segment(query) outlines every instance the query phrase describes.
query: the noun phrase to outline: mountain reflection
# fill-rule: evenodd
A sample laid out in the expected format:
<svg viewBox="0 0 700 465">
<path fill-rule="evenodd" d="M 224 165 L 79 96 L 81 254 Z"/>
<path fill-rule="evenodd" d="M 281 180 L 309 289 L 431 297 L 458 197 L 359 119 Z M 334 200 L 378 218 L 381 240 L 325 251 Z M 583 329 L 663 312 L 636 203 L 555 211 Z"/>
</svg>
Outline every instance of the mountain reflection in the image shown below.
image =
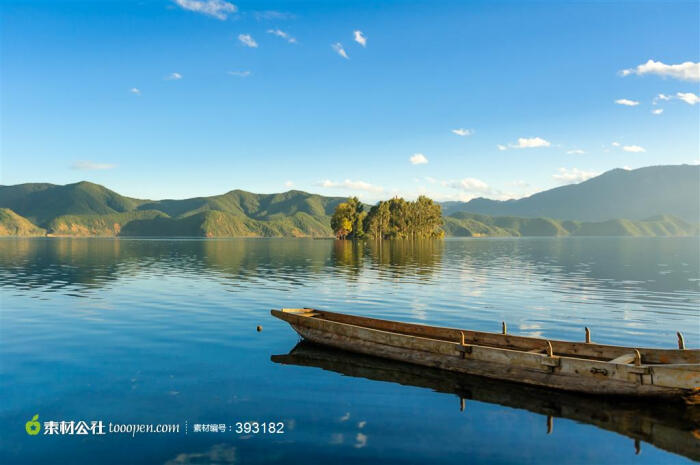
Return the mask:
<svg viewBox="0 0 700 465">
<path fill-rule="evenodd" d="M 690 305 L 696 300 L 700 278 L 700 256 L 697 238 L 585 238 L 427 240 L 411 241 L 372 241 L 362 242 L 302 239 L 244 239 L 212 240 L 33 238 L 8 238 L 0 240 L 0 286 L 22 289 L 45 288 L 50 291 L 66 288 L 99 288 L 123 277 L 129 278 L 142 273 L 165 275 L 180 273 L 211 274 L 221 279 L 242 280 L 261 279 L 283 281 L 303 285 L 305 279 L 319 279 L 331 273 L 353 281 L 364 273 L 372 273 L 379 280 L 392 280 L 406 276 L 417 278 L 424 283 L 455 276 L 480 282 L 501 280 L 534 279 L 542 283 L 555 283 L 561 293 L 584 296 L 592 289 L 633 293 L 634 297 L 653 303 L 658 298 L 660 306 L 669 301 Z M 617 296 L 609 295 L 610 302 L 614 302 Z"/>
</svg>

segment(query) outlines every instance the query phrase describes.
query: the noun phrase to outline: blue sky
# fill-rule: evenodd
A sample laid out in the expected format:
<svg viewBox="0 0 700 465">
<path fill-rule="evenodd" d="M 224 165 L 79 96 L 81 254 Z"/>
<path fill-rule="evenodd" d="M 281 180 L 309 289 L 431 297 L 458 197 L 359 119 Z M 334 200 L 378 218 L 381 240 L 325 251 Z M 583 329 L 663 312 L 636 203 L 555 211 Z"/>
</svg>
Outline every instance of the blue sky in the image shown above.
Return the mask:
<svg viewBox="0 0 700 465">
<path fill-rule="evenodd" d="M 219 194 L 237 188 L 258 192 L 280 192 L 293 188 L 329 195 L 358 195 L 366 201 L 425 193 L 439 200 L 519 197 L 591 176 L 613 168 L 699 162 L 700 8 L 697 2 L 384 2 L 171 0 L 78 2 L 53 0 L 2 2 L 2 98 L 1 183 L 95 181 L 128 196 L 157 199 Z"/>
</svg>

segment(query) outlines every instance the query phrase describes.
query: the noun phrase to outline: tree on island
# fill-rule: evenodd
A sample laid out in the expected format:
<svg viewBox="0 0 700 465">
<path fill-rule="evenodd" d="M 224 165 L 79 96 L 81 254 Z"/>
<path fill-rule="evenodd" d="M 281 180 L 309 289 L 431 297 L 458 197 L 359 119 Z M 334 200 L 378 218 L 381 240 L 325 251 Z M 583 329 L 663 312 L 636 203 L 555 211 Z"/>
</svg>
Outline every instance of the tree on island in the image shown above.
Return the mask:
<svg viewBox="0 0 700 465">
<path fill-rule="evenodd" d="M 396 197 L 386 201 L 381 201 L 366 212 L 357 197 L 353 197 L 338 205 L 331 219 L 331 226 L 338 239 L 357 239 L 366 236 L 376 239 L 409 238 L 427 238 L 444 237 L 444 232 L 440 227 L 443 223 L 442 218 L 441 207 L 426 196 L 420 196 L 416 201 L 412 202 Z"/>
</svg>

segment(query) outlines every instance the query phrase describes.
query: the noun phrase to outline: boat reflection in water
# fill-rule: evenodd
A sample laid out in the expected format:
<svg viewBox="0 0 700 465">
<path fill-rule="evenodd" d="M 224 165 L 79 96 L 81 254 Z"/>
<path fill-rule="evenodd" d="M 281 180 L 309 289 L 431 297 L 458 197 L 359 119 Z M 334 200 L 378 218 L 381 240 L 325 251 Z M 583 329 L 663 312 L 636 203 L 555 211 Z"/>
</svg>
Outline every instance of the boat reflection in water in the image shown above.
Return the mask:
<svg viewBox="0 0 700 465">
<path fill-rule="evenodd" d="M 330 348 L 302 340 L 287 354 L 270 356 L 273 362 L 282 364 L 315 367 L 349 376 L 427 388 L 443 393 L 457 394 L 460 400 L 460 409 L 465 410 L 466 402 L 472 400 L 521 409 L 547 416 L 546 423 L 547 432 L 551 433 L 555 416 L 593 425 L 634 439 L 635 452 L 640 452 L 640 441 L 644 441 L 664 450 L 685 456 L 694 460 L 700 460 L 700 406 L 687 406 L 675 403 L 642 401 L 633 399 L 589 396 L 545 389 L 429 368 Z"/>
</svg>

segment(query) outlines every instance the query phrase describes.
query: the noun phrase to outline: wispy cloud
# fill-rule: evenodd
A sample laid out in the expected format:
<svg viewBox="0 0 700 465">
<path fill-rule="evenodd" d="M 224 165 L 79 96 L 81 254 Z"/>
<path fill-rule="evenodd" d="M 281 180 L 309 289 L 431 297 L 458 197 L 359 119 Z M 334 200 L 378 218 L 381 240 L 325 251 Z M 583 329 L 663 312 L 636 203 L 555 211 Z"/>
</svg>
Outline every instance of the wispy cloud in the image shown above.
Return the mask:
<svg viewBox="0 0 700 465">
<path fill-rule="evenodd" d="M 615 100 L 615 103 L 620 105 L 629 106 L 635 106 L 639 105 L 639 101 L 638 101 L 622 98 L 623 99 L 619 99 Z"/>
<path fill-rule="evenodd" d="M 442 186 L 460 190 L 474 194 L 487 194 L 492 192 L 492 190 L 488 184 L 483 181 L 476 178 L 465 178 L 457 180 L 441 181 Z"/>
<path fill-rule="evenodd" d="M 367 445 L 368 436 L 359 432 L 358 432 L 356 436 L 356 442 L 354 445 L 355 448 L 363 448 Z"/>
<path fill-rule="evenodd" d="M 409 159 L 412 165 L 426 164 L 428 163 L 428 159 L 421 153 L 416 153 L 409 158 Z"/>
<path fill-rule="evenodd" d="M 169 80 L 178 80 L 182 79 L 182 75 L 180 73 L 174 72 L 170 74 L 164 79 Z"/>
<path fill-rule="evenodd" d="M 346 52 L 343 46 L 340 42 L 338 42 L 331 45 L 332 49 L 338 54 L 342 57 L 346 59 L 350 59 Z"/>
<path fill-rule="evenodd" d="M 503 151 L 507 150 L 507 146 L 501 144 L 497 144 L 497 147 L 499 151 Z"/>
<path fill-rule="evenodd" d="M 559 168 L 557 173 L 551 176 L 558 182 L 563 185 L 582 182 L 586 180 L 596 176 L 600 174 L 600 173 L 592 171 L 588 171 L 580 170 L 576 168 L 569 169 L 565 168 Z"/>
<path fill-rule="evenodd" d="M 346 180 L 339 182 L 328 180 L 321 181 L 319 184 L 321 187 L 328 188 L 337 188 L 349 190 L 358 190 L 372 192 L 382 192 L 384 189 L 380 186 L 373 185 L 369 183 L 363 181 L 346 179 Z"/>
<path fill-rule="evenodd" d="M 250 34 L 239 34 L 238 36 L 238 40 L 243 44 L 248 47 L 252 48 L 256 48 L 258 47 L 258 43 L 254 40 Z"/>
<path fill-rule="evenodd" d="M 264 11 L 254 11 L 253 14 L 254 18 L 259 21 L 266 20 L 287 20 L 295 18 L 295 15 L 291 13 L 278 11 L 274 10 L 268 10 Z"/>
<path fill-rule="evenodd" d="M 696 81 L 700 81 L 700 62 L 697 63 L 689 61 L 678 64 L 671 65 L 665 64 L 663 62 L 650 59 L 646 63 L 641 64 L 634 68 L 625 69 L 619 72 L 623 76 L 627 76 L 633 74 L 639 75 L 654 74 L 665 77 L 669 77 L 682 80 Z"/>
<path fill-rule="evenodd" d="M 292 44 L 297 43 L 297 40 L 286 32 L 278 28 L 276 29 L 269 29 L 268 28 L 267 33 L 277 36 L 283 39 Z"/>
<path fill-rule="evenodd" d="M 452 132 L 457 135 L 462 137 L 471 135 L 475 132 L 471 129 L 459 128 L 457 129 L 453 129 Z"/>
<path fill-rule="evenodd" d="M 518 138 L 517 144 L 509 144 L 508 147 L 516 149 L 531 148 L 548 147 L 552 144 L 550 142 L 542 138 L 538 137 L 534 137 L 530 138 Z M 499 150 L 506 150 L 506 146 L 498 144 Z"/>
<path fill-rule="evenodd" d="M 622 150 L 628 152 L 638 153 L 641 152 L 646 152 L 646 151 L 643 147 L 636 145 L 624 145 L 626 146 L 622 146 Z"/>
<path fill-rule="evenodd" d="M 140 89 L 136 88 L 132 88 L 128 91 L 131 93 L 140 97 L 141 93 Z"/>
<path fill-rule="evenodd" d="M 294 187 L 294 183 L 291 181 L 287 181 L 284 183 L 285 187 L 289 188 L 293 188 Z"/>
<path fill-rule="evenodd" d="M 700 96 L 697 95 L 691 92 L 683 93 L 685 92 L 678 92 L 674 95 L 662 94 L 658 94 L 653 100 L 653 104 L 657 105 L 659 101 L 663 101 L 680 100 L 691 105 L 695 105 L 695 104 L 700 102 Z"/>
<path fill-rule="evenodd" d="M 361 30 L 355 30 L 353 31 L 354 41 L 356 42 L 362 46 L 362 47 L 366 47 L 367 39 L 366 37 Z"/>
<path fill-rule="evenodd" d="M 117 166 L 113 164 L 103 163 L 98 163 L 90 161 L 76 161 L 71 165 L 71 169 L 85 171 L 108 170 L 113 169 Z"/>
<path fill-rule="evenodd" d="M 700 102 L 700 96 L 697 95 L 691 92 L 685 93 L 679 92 L 676 94 L 676 98 L 685 102 L 691 105 L 694 105 Z"/>
<path fill-rule="evenodd" d="M 619 142 L 615 141 L 610 144 L 615 147 L 619 147 L 621 144 Z"/>
<path fill-rule="evenodd" d="M 244 71 L 228 71 L 227 74 L 238 77 L 242 77 L 242 78 L 250 76 L 252 74 L 251 71 L 247 70 L 242 70 Z"/>
<path fill-rule="evenodd" d="M 659 108 L 660 109 L 655 109 L 651 110 L 651 113 L 655 115 L 659 115 L 663 113 L 664 110 Z"/>
<path fill-rule="evenodd" d="M 233 4 L 223 0 L 173 0 L 177 5 L 184 9 L 200 13 L 214 17 L 220 20 L 226 20 L 229 14 L 235 13 L 237 11 L 237 7 Z"/>
<path fill-rule="evenodd" d="M 580 149 L 572 149 L 567 151 L 566 154 L 585 154 L 585 151 Z"/>
</svg>

